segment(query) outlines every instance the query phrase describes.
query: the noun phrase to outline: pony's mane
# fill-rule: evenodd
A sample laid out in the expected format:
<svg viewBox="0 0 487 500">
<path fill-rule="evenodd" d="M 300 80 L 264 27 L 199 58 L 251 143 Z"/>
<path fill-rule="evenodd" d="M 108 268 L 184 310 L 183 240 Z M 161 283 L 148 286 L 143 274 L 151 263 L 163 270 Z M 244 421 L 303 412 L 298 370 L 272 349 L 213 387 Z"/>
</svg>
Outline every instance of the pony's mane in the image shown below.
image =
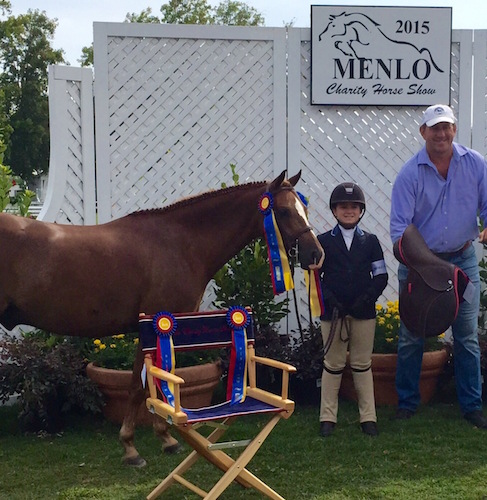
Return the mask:
<svg viewBox="0 0 487 500">
<path fill-rule="evenodd" d="M 207 199 L 214 198 L 218 196 L 222 196 L 231 192 L 238 191 L 242 191 L 260 186 L 264 186 L 267 181 L 257 181 L 235 186 L 233 186 L 215 190 L 210 190 L 201 194 L 189 196 L 182 199 L 167 206 L 163 207 L 139 210 L 128 214 L 128 216 L 137 216 L 149 213 L 163 213 L 172 211 L 181 208 L 186 207 Z"/>
</svg>

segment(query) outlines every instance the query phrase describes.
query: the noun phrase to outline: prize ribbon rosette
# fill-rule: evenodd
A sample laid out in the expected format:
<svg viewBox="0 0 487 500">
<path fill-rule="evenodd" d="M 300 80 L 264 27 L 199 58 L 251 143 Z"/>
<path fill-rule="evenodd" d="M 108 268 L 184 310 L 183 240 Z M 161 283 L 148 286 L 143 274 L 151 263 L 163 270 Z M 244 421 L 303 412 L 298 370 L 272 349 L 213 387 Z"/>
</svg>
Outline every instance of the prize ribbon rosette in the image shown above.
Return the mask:
<svg viewBox="0 0 487 500">
<path fill-rule="evenodd" d="M 233 348 L 231 352 L 228 378 L 233 384 L 228 384 L 227 393 L 227 399 L 231 401 L 231 404 L 241 403 L 245 400 L 247 383 L 246 378 L 246 366 L 247 362 L 246 355 L 246 346 L 247 342 L 246 329 L 250 321 L 249 314 L 244 308 L 235 306 L 230 308 L 227 313 L 227 322 L 232 330 L 233 344 Z"/>
<path fill-rule="evenodd" d="M 156 364 L 166 371 L 174 374 L 175 368 L 175 359 L 172 336 L 178 326 L 175 318 L 170 312 L 160 312 L 153 317 L 153 327 L 158 336 L 156 356 Z M 169 404 L 174 406 L 174 389 L 173 384 L 166 381 L 157 379 L 157 383 L 159 388 Z"/>
</svg>

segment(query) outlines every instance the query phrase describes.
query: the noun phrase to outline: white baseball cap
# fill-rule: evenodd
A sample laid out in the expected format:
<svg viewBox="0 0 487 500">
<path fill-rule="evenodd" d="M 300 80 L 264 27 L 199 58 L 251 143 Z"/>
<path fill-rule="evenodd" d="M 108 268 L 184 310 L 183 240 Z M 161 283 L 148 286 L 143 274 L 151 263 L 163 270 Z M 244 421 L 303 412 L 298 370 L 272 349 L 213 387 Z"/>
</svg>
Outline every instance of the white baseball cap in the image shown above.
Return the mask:
<svg viewBox="0 0 487 500">
<path fill-rule="evenodd" d="M 441 122 L 446 122 L 454 124 L 456 121 L 453 111 L 449 106 L 441 104 L 437 104 L 429 107 L 424 111 L 422 119 L 421 125 L 426 125 L 427 127 L 431 127 Z"/>
</svg>

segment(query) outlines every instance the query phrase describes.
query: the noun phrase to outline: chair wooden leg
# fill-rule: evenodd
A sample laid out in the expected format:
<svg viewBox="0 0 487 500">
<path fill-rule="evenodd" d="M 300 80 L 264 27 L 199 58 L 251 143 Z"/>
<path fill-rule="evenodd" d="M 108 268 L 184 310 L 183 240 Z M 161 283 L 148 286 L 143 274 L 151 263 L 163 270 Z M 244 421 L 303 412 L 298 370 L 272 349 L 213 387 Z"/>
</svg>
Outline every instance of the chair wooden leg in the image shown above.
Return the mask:
<svg viewBox="0 0 487 500">
<path fill-rule="evenodd" d="M 159 496 L 172 485 L 177 482 L 190 489 L 206 500 L 216 500 L 234 480 L 246 488 L 253 488 L 260 492 L 267 497 L 274 500 L 284 500 L 284 498 L 245 468 L 264 442 L 281 418 L 280 415 L 274 415 L 267 423 L 259 433 L 242 452 L 239 457 L 235 460 L 221 450 L 210 450 L 208 446 L 218 441 L 226 431 L 228 427 L 216 429 L 206 438 L 190 426 L 177 428 L 179 434 L 193 449 L 189 456 L 177 467 L 147 496 L 147 500 L 153 500 Z M 182 475 L 189 470 L 201 456 L 220 469 L 224 474 L 208 493 L 186 481 Z"/>
<path fill-rule="evenodd" d="M 221 494 L 234 480 L 243 486 L 247 488 L 251 487 L 259 491 L 269 498 L 276 500 L 283 500 L 285 499 L 245 468 L 245 467 L 255 454 L 264 442 L 267 437 L 281 418 L 279 415 L 274 415 L 236 460 L 220 450 L 215 450 L 209 451 L 208 446 L 209 442 L 206 438 L 197 432 L 190 428 L 182 428 L 178 429 L 181 436 L 197 453 L 224 472 L 224 474 L 204 498 L 207 500 L 218 498 Z"/>
<path fill-rule="evenodd" d="M 201 456 L 197 451 L 193 450 L 167 477 L 147 496 L 147 500 L 153 500 L 160 496 L 163 492 L 176 482 L 175 476 L 181 476 L 194 465 Z M 226 432 L 227 428 L 217 428 L 207 438 L 208 442 L 213 443 L 215 442 Z"/>
<path fill-rule="evenodd" d="M 231 459 L 233 463 L 222 477 L 208 493 L 204 500 L 210 500 L 217 499 L 223 492 L 234 480 L 238 480 L 240 477 L 245 479 L 253 488 L 259 491 L 266 496 L 274 500 L 285 500 L 284 498 L 246 469 L 246 466 L 259 449 L 275 426 L 281 418 L 278 414 L 270 419 L 270 420 L 235 461 Z"/>
</svg>

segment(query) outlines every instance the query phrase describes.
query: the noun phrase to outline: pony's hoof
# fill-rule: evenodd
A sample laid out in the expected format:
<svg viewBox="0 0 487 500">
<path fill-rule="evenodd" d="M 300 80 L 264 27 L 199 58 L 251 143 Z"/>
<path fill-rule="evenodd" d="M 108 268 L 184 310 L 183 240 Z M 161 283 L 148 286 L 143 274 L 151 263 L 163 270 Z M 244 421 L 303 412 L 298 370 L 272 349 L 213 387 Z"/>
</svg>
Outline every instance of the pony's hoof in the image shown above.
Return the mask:
<svg viewBox="0 0 487 500">
<path fill-rule="evenodd" d="M 174 444 L 163 449 L 164 453 L 169 454 L 177 454 L 181 452 L 182 450 L 182 446 L 178 443 Z"/>
<path fill-rule="evenodd" d="M 131 467 L 140 468 L 144 467 L 148 464 L 147 463 L 140 455 L 137 455 L 137 456 L 124 459 L 125 466 L 126 465 L 127 465 Z"/>
</svg>

